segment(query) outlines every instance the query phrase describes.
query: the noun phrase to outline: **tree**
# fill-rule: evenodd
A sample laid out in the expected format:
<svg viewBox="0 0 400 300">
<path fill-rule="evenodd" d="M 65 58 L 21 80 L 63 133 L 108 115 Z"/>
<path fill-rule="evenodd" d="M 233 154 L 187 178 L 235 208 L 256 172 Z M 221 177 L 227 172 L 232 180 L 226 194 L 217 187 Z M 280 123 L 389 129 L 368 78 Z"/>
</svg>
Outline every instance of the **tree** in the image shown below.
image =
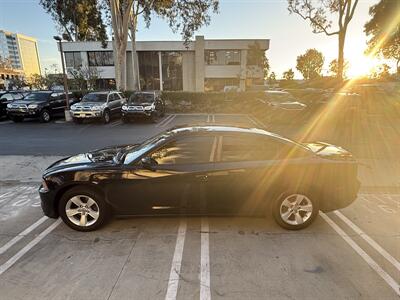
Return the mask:
<svg viewBox="0 0 400 300">
<path fill-rule="evenodd" d="M 71 69 L 67 72 L 73 77 L 72 82 L 73 85 L 79 90 L 83 90 L 87 89 L 91 90 L 95 88 L 97 79 L 99 79 L 100 75 L 100 71 L 96 68 L 83 66 L 76 69 Z"/>
<path fill-rule="evenodd" d="M 33 74 L 29 79 L 30 84 L 32 88 L 37 89 L 46 89 L 47 87 L 47 82 L 45 77 L 38 74 Z"/>
<path fill-rule="evenodd" d="M 290 67 L 290 69 L 284 72 L 283 74 L 283 78 L 287 81 L 293 81 L 294 79 L 294 73 L 292 69 Z"/>
<path fill-rule="evenodd" d="M 106 27 L 103 21 L 102 8 L 97 0 L 40 0 L 40 5 L 44 8 L 46 12 L 50 14 L 57 25 L 59 33 L 62 35 L 65 40 L 72 41 L 101 41 L 104 48 L 106 47 L 107 34 L 106 33 Z"/>
<path fill-rule="evenodd" d="M 276 77 L 276 76 L 275 72 L 271 72 L 269 76 L 268 77 L 268 84 L 275 84 L 277 82 Z"/>
<path fill-rule="evenodd" d="M 299 15 L 303 19 L 309 21 L 314 33 L 323 33 L 329 36 L 338 35 L 338 57 L 337 59 L 338 63 L 337 78 L 341 80 L 343 79 L 344 62 L 344 48 L 346 35 L 348 26 L 354 15 L 355 10 L 359 0 L 320 0 L 316 1 L 310 0 L 288 0 L 288 10 L 292 13 Z M 334 22 L 326 16 L 329 14 L 337 16 L 336 22 L 338 26 L 336 30 L 331 29 Z"/>
<path fill-rule="evenodd" d="M 369 78 L 381 80 L 386 80 L 390 79 L 390 66 L 384 63 L 376 67 L 372 71 Z"/>
<path fill-rule="evenodd" d="M 397 73 L 400 73 L 400 22 L 399 18 L 400 6 L 400 1 L 392 0 L 381 0 L 380 2 L 369 9 L 369 13 L 372 18 L 365 24 L 364 29 L 365 33 L 370 37 L 367 44 L 368 44 L 367 53 L 376 56 L 382 56 L 387 59 L 393 59 L 396 63 Z"/>
<path fill-rule="evenodd" d="M 337 59 L 333 59 L 330 63 L 329 65 L 329 69 L 332 75 L 336 77 L 339 77 L 337 76 L 338 72 L 338 63 Z M 349 66 L 348 60 L 347 62 L 345 59 L 343 69 L 343 75 L 342 73 L 343 78 L 346 78 L 346 74 Z"/>
<path fill-rule="evenodd" d="M 139 15 L 143 17 L 146 27 L 149 27 L 151 23 L 151 17 L 155 15 L 167 20 L 170 28 L 175 32 L 180 32 L 186 45 L 193 35 L 201 26 L 210 24 L 210 16 L 209 11 L 218 12 L 218 0 L 164 0 L 160 1 L 150 0 L 106 0 L 109 6 L 114 38 L 114 47 L 116 51 L 116 80 L 118 89 L 122 90 L 126 90 L 126 71 L 125 67 L 126 61 L 126 52 L 128 37 L 129 35 L 132 42 L 132 61 L 133 83 L 134 89 L 139 89 L 138 70 L 138 62 L 136 50 L 136 35 Z"/>
<path fill-rule="evenodd" d="M 263 71 L 263 77 L 265 80 L 268 76 L 268 75 L 270 68 L 269 62 L 264 50 L 262 49 L 261 48 L 258 42 L 253 43 L 255 44 L 249 45 L 249 48 L 247 52 L 247 65 L 250 72 L 253 70 L 251 70 L 254 66 L 262 69 Z"/>
<path fill-rule="evenodd" d="M 303 76 L 303 78 L 307 80 L 316 78 L 320 76 L 324 62 L 324 58 L 323 54 L 315 49 L 308 49 L 305 54 L 297 56 L 297 62 L 296 69 L 300 71 Z"/>
</svg>

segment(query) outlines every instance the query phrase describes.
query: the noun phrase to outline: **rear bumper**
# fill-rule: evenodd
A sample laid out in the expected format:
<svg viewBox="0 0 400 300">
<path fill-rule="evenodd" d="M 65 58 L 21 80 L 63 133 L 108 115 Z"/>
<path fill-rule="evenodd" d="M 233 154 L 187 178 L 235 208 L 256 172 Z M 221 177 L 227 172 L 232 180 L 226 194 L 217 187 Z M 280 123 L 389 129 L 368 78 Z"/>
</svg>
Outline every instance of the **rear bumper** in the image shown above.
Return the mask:
<svg viewBox="0 0 400 300">
<path fill-rule="evenodd" d="M 41 200 L 41 207 L 44 214 L 45 215 L 50 218 L 58 218 L 58 214 L 57 205 L 55 202 L 55 192 L 50 190 L 45 190 L 41 185 L 39 189 L 39 193 Z"/>
</svg>

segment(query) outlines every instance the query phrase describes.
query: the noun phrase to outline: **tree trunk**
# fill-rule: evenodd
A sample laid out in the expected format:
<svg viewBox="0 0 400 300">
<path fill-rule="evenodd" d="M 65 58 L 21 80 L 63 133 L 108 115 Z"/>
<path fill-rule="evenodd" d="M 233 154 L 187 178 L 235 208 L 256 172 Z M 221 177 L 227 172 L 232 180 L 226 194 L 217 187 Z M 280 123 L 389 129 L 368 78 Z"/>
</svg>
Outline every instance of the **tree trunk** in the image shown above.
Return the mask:
<svg viewBox="0 0 400 300">
<path fill-rule="evenodd" d="M 338 50 L 338 63 L 337 74 L 337 78 L 341 81 L 343 80 L 344 62 L 344 50 L 345 40 L 346 30 L 344 29 L 340 31 L 338 35 L 338 43 L 339 41 Z"/>
<path fill-rule="evenodd" d="M 115 39 L 114 41 L 114 50 L 116 54 L 115 57 L 116 58 L 115 65 L 115 77 L 117 89 L 121 91 L 125 91 L 126 89 L 126 44 L 125 47 L 120 43 L 118 43 Z"/>
<path fill-rule="evenodd" d="M 131 33 L 132 53 L 131 51 L 132 59 L 132 80 L 133 90 L 138 91 L 136 90 L 140 90 L 139 70 L 138 57 L 136 49 L 136 27 L 135 29 L 133 25 L 131 28 Z"/>
</svg>

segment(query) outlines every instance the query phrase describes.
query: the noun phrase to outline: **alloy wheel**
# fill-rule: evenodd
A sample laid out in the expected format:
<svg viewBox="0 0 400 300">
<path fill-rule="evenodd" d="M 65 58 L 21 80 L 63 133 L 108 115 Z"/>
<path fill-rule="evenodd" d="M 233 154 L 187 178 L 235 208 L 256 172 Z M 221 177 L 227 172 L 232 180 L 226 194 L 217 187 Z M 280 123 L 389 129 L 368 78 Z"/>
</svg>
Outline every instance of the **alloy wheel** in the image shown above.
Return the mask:
<svg viewBox="0 0 400 300">
<path fill-rule="evenodd" d="M 291 194 L 285 198 L 282 202 L 280 206 L 280 210 L 279 210 L 282 221 L 288 224 L 296 226 L 297 225 L 301 225 L 308 221 L 311 217 L 313 212 L 313 205 L 311 201 L 307 196 L 300 194 Z"/>
<path fill-rule="evenodd" d="M 65 211 L 66 215 L 70 221 L 74 224 L 78 226 L 87 227 L 92 225 L 96 223 L 99 218 L 99 207 L 95 200 L 88 196 L 84 195 L 76 195 L 68 200 L 65 207 Z"/>
</svg>

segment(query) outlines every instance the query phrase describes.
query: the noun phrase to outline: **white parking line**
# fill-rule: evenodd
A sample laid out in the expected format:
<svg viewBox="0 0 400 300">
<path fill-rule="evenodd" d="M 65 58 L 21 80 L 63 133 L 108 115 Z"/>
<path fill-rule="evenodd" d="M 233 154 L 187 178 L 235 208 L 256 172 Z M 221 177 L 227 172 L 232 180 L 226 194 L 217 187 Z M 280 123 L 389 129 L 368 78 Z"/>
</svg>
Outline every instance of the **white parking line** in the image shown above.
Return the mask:
<svg viewBox="0 0 400 300">
<path fill-rule="evenodd" d="M 162 127 L 166 125 L 171 119 L 175 118 L 176 115 L 170 115 L 168 116 L 162 120 L 157 124 L 156 123 L 156 127 Z"/>
<path fill-rule="evenodd" d="M 210 279 L 210 273 L 209 250 L 209 226 L 207 218 L 202 218 L 201 223 L 201 252 L 200 275 L 200 300 L 211 300 Z"/>
<path fill-rule="evenodd" d="M 165 122 L 163 123 L 162 127 L 165 127 L 170 123 L 176 118 L 176 115 L 172 115 L 171 118 L 170 118 Z"/>
<path fill-rule="evenodd" d="M 375 270 L 380 277 L 385 280 L 388 285 L 393 289 L 398 296 L 400 296 L 400 285 L 387 273 L 362 249 L 335 223 L 324 213 L 320 211 L 319 214 L 338 234 L 341 237 L 352 247 L 354 251 L 362 257 L 371 268 Z"/>
<path fill-rule="evenodd" d="M 180 273 L 182 261 L 183 252 L 185 239 L 187 224 L 186 220 L 182 219 L 179 226 L 178 231 L 175 249 L 173 258 L 171 268 L 167 291 L 165 299 L 168 300 L 176 299 L 179 283 Z"/>
<path fill-rule="evenodd" d="M 27 228 L 12 239 L 3 246 L 0 249 L 0 255 L 2 255 L 4 253 L 11 247 L 35 229 L 45 221 L 49 218 L 45 216 L 44 216 L 34 223 Z"/>
<path fill-rule="evenodd" d="M 116 120 L 118 121 L 112 122 L 111 125 L 110 123 L 108 127 L 114 127 L 118 126 L 122 124 L 122 121 L 120 120 Z"/>
<path fill-rule="evenodd" d="M 2 265 L 0 267 L 0 275 L 4 273 L 6 271 L 13 265 L 25 254 L 37 244 L 52 231 L 61 223 L 61 219 L 58 219 L 43 231 L 35 238 L 23 248 Z"/>
<path fill-rule="evenodd" d="M 345 216 L 339 211 L 334 211 L 335 214 L 344 222 L 355 232 L 362 238 L 372 247 L 384 257 L 391 263 L 400 271 L 400 263 L 391 255 L 363 231 L 356 225 L 352 222 Z"/>
</svg>

